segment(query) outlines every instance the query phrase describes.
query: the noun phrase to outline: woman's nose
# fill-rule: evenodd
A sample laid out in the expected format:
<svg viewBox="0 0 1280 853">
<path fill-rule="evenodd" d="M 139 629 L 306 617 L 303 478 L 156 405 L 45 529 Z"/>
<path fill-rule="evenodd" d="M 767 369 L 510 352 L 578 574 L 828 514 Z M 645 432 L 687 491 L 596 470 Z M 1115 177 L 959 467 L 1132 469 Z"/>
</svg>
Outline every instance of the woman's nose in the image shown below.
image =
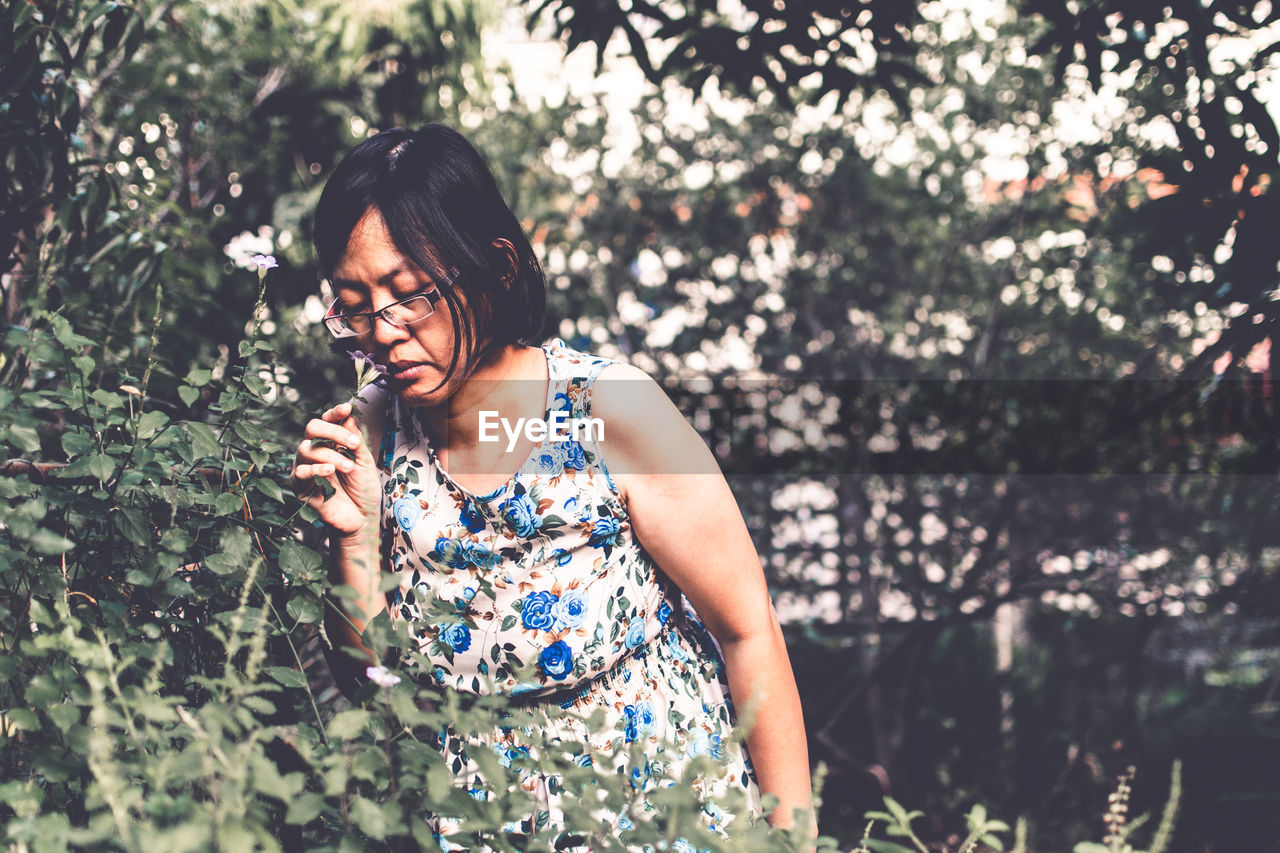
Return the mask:
<svg viewBox="0 0 1280 853">
<path fill-rule="evenodd" d="M 410 332 L 407 327 L 394 324 L 379 315 L 375 315 L 373 319 L 373 334 L 376 343 L 388 347 L 408 337 Z"/>
</svg>

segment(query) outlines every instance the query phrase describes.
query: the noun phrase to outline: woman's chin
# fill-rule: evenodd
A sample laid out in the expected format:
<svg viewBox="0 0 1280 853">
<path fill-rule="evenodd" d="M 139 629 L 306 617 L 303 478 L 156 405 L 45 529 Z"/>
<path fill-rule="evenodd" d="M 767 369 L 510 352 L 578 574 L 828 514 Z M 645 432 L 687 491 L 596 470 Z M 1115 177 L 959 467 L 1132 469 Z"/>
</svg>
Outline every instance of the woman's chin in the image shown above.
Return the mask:
<svg viewBox="0 0 1280 853">
<path fill-rule="evenodd" d="M 451 389 L 443 381 L 444 377 L 434 370 L 407 381 L 392 379 L 389 384 L 393 391 L 407 404 L 414 407 L 432 407 L 442 404 L 450 397 Z"/>
</svg>

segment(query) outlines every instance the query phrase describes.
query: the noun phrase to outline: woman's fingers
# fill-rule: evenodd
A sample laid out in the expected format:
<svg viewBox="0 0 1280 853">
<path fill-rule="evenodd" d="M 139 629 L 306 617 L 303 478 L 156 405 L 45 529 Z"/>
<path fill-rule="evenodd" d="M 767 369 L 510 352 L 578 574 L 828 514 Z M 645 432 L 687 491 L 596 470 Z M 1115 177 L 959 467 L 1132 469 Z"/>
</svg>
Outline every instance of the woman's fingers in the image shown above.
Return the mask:
<svg viewBox="0 0 1280 853">
<path fill-rule="evenodd" d="M 305 438 L 312 443 L 327 441 L 337 446 L 355 450 L 362 444 L 362 437 L 358 427 L 353 418 L 347 418 L 340 422 L 334 422 L 323 418 L 309 420 L 304 431 Z"/>
<path fill-rule="evenodd" d="M 358 469 L 364 467 L 372 470 L 373 461 L 366 444 L 361 426 L 350 403 L 342 403 L 327 410 L 306 424 L 303 441 L 298 445 L 292 479 L 298 495 L 315 508 L 330 507 L 330 502 L 322 496 L 316 480 L 327 480 L 334 490 L 351 500 L 347 492 L 360 475 Z M 324 490 L 332 495 L 334 491 Z"/>
<path fill-rule="evenodd" d="M 337 447 L 326 439 L 317 440 L 305 439 L 299 446 L 297 457 L 300 462 L 315 463 L 326 463 L 345 473 L 349 473 L 354 470 L 355 464 L 352 459 L 354 452 L 344 447 Z"/>
</svg>

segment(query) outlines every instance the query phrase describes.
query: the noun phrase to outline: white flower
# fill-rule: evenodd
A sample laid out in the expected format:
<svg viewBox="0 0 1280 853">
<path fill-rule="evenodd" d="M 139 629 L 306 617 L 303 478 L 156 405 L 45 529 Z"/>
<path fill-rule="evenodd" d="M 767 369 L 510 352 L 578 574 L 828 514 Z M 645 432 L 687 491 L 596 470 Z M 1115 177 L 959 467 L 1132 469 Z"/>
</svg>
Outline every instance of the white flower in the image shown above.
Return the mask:
<svg viewBox="0 0 1280 853">
<path fill-rule="evenodd" d="M 257 233 L 246 231 L 233 238 L 224 247 L 223 252 L 235 266 L 250 270 L 257 270 L 260 266 L 256 259 L 257 256 L 270 257 L 274 251 L 274 228 L 265 225 L 258 228 Z"/>
<path fill-rule="evenodd" d="M 383 687 L 391 687 L 397 684 L 401 681 L 400 677 L 392 673 L 385 667 L 379 665 L 375 666 L 370 665 L 366 670 L 366 674 L 369 679 L 376 684 Z"/>
</svg>

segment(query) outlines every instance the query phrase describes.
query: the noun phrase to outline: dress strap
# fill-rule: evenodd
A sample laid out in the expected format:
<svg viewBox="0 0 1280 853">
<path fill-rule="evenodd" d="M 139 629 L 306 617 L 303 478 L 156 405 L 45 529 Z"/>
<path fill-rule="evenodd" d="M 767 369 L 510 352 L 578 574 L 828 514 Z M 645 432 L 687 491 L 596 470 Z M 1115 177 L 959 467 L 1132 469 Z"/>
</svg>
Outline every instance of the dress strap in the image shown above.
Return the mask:
<svg viewBox="0 0 1280 853">
<path fill-rule="evenodd" d="M 548 344 L 553 382 L 557 379 L 562 380 L 560 391 L 567 386 L 573 386 L 574 390 L 568 396 L 574 417 L 590 417 L 591 394 L 595 381 L 602 370 L 615 362 L 610 358 L 581 352 L 570 348 L 563 339 L 555 338 Z M 565 400 L 557 399 L 557 403 L 563 404 Z"/>
</svg>

